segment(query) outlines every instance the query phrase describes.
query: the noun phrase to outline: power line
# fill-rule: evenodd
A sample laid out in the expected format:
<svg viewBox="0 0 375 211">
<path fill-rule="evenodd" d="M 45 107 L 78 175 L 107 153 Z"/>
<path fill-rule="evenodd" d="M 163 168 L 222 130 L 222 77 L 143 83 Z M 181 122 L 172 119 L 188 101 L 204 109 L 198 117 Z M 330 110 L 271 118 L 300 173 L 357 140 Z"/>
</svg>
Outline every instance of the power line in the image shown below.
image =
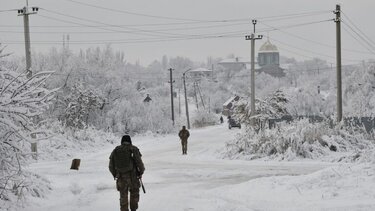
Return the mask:
<svg viewBox="0 0 375 211">
<path fill-rule="evenodd" d="M 334 56 L 327 55 L 312 51 L 311 51 L 307 49 L 302 48 L 290 45 L 286 43 L 279 40 L 273 39 L 275 38 L 269 38 L 268 36 L 268 39 L 272 40 L 278 43 L 292 48 L 303 51 L 311 53 L 317 55 L 324 57 L 335 58 Z"/>
<path fill-rule="evenodd" d="M 367 40 L 359 33 L 355 30 L 348 24 L 346 22 L 342 21 L 346 27 L 347 27 L 353 32 L 366 44 L 370 47 L 372 48 L 370 49 L 374 49 L 374 45 L 373 47 L 372 44 Z M 372 50 L 371 51 L 372 53 Z"/>
<path fill-rule="evenodd" d="M 51 16 L 42 15 L 38 14 L 40 15 L 38 16 L 43 18 L 52 20 L 65 23 L 69 23 L 81 26 L 91 27 L 88 25 L 84 24 L 71 21 L 59 19 L 60 18 L 49 17 Z M 119 31 L 111 29 L 96 27 L 94 28 L 97 28 L 108 31 L 114 32 L 118 32 L 127 33 L 124 31 Z"/>
<path fill-rule="evenodd" d="M 357 28 L 357 24 L 356 24 L 352 21 L 351 20 L 345 13 L 341 11 L 341 12 L 346 18 L 359 32 L 370 42 L 375 45 L 375 42 L 370 39 L 370 37 L 368 37 L 358 26 Z"/>
<path fill-rule="evenodd" d="M 317 40 L 308 39 L 304 37 L 296 35 L 287 31 L 283 30 L 279 27 L 277 27 L 267 24 L 263 22 L 260 22 L 264 25 L 270 27 L 270 28 L 276 30 L 274 31 L 279 31 L 290 36 L 294 37 L 307 42 L 312 43 L 329 48 L 337 49 L 336 48 L 336 46 L 316 41 Z M 357 53 L 364 54 L 372 54 L 370 51 L 370 53 L 367 51 L 362 51 L 351 49 L 343 49 L 344 51 Z M 268 32 L 273 30 L 266 31 L 268 30 L 264 30 L 264 32 Z M 332 19 L 328 20 L 331 21 Z M 313 23 L 312 21 L 311 23 Z M 262 29 L 261 31 L 263 31 Z"/>
<path fill-rule="evenodd" d="M 181 35 L 179 34 L 175 34 L 160 32 L 155 32 L 155 33 L 151 31 L 145 30 L 129 27 L 120 27 L 116 25 L 113 25 L 105 23 L 98 21 L 91 20 L 86 18 L 83 18 L 75 16 L 65 14 L 55 11 L 47 9 L 43 9 L 43 10 L 53 14 L 57 14 L 61 16 L 67 17 L 83 21 L 99 24 L 107 26 L 120 28 L 133 30 L 138 32 L 131 32 L 134 33 L 150 36 L 160 36 L 165 37 L 165 35 Z M 157 35 L 154 34 L 156 33 Z"/>
<path fill-rule="evenodd" d="M 326 22 L 334 20 L 332 19 L 327 19 L 329 20 L 324 20 L 309 22 L 294 24 L 277 27 L 275 27 L 262 23 L 265 25 L 269 27 L 271 28 L 269 29 L 263 29 L 259 31 L 264 32 L 277 31 L 281 31 L 284 27 L 284 29 L 297 27 L 310 25 Z"/>
<path fill-rule="evenodd" d="M 225 38 L 243 37 L 241 36 L 243 35 L 214 35 L 216 36 L 210 35 L 212 36 L 202 36 L 182 37 L 171 38 L 153 39 L 143 39 L 135 40 L 137 39 L 131 40 L 117 41 L 111 40 L 93 41 L 95 42 L 90 41 L 86 42 L 80 42 L 70 41 L 70 44 L 125 44 L 146 43 L 162 42 L 179 41 L 195 40 L 204 39 Z M 62 44 L 62 41 L 36 41 L 32 43 L 38 45 L 45 44 L 47 45 L 52 44 Z M 2 43 L 7 44 L 23 44 L 23 42 L 19 41 L 5 41 Z"/>
<path fill-rule="evenodd" d="M 205 20 L 189 19 L 172 17 L 162 16 L 152 15 L 141 13 L 132 12 L 124 10 L 115 9 L 101 6 L 82 2 L 81 1 L 71 0 L 65 0 L 67 1 L 78 4 L 86 6 L 104 10 L 115 12 L 132 15 L 141 16 L 160 19 L 175 20 L 189 21 L 202 22 L 226 22 L 241 21 L 245 20 L 249 21 L 251 19 L 247 18 L 238 19 L 218 20 Z M 322 10 L 324 11 L 317 11 L 300 13 L 281 15 L 273 16 L 259 17 L 255 19 L 258 19 L 269 20 L 276 19 L 291 18 L 308 16 L 321 14 L 331 12 L 327 10 Z"/>
<path fill-rule="evenodd" d="M 101 9 L 109 11 L 116 12 L 120 13 L 133 15 L 146 17 L 162 19 L 173 20 L 191 21 L 195 21 L 202 22 L 202 20 L 190 19 L 178 18 L 162 16 L 152 15 L 145 14 L 133 12 L 122 10 L 109 8 L 96 5 L 73 0 L 65 0 L 67 1 L 82 5 L 95 8 Z"/>
<path fill-rule="evenodd" d="M 268 36 L 268 38 L 277 42 L 278 43 L 282 44 L 282 45 L 290 47 L 296 49 L 307 52 L 317 55 L 324 57 L 322 58 L 327 57 L 335 59 L 337 57 L 333 56 L 324 54 L 316 52 L 303 48 L 297 47 L 281 41 L 279 40 L 273 39 L 275 38 L 269 38 Z M 351 61 L 357 61 L 357 62 L 361 60 L 346 59 L 344 60 Z"/>
<path fill-rule="evenodd" d="M 67 1 L 78 4 L 99 9 L 126 14 L 141 16 L 160 19 L 174 20 L 183 21 L 193 21 L 189 24 L 193 23 L 214 22 L 226 22 L 245 21 L 249 21 L 249 18 L 236 19 L 218 20 L 203 20 L 191 19 L 181 18 L 162 16 L 145 14 L 143 13 L 132 12 L 124 10 L 115 9 L 101 6 L 82 2 L 81 1 L 69 0 L 65 0 Z M 330 12 L 331 11 L 324 10 L 322 11 L 317 11 L 300 13 L 281 15 L 273 16 L 259 17 L 259 19 L 267 20 L 269 21 L 275 19 L 279 20 L 286 19 L 310 16 L 317 15 Z"/>
<path fill-rule="evenodd" d="M 311 56 L 303 54 L 300 53 L 286 48 L 281 47 L 277 47 L 280 49 L 284 51 L 286 51 L 295 55 L 296 55 L 310 59 L 314 59 L 318 57 L 314 56 Z M 346 61 L 348 61 L 361 62 L 362 60 L 346 59 Z M 335 63 L 332 61 L 328 61 L 328 63 Z M 292 47 L 290 46 L 288 47 L 295 48 L 294 46 Z M 331 55 L 330 57 L 332 57 Z"/>
<path fill-rule="evenodd" d="M 17 11 L 19 9 L 10 9 L 6 10 L 0 10 L 0 12 L 6 12 Z"/>
<path fill-rule="evenodd" d="M 217 32 L 212 33 L 200 34 L 191 35 L 173 36 L 167 37 L 170 39 L 184 39 L 182 40 L 188 39 L 195 38 L 228 37 L 234 37 L 241 36 L 245 33 L 247 33 L 247 30 L 239 30 L 237 31 L 233 31 L 221 32 L 219 36 Z M 141 39 L 137 39 L 107 40 L 93 40 L 75 41 L 71 41 L 71 43 L 84 43 L 89 42 L 87 43 L 104 42 L 118 42 L 141 41 L 151 41 L 147 39 Z M 329 21 L 332 21 L 330 20 L 325 20 L 321 21 L 318 21 L 302 23 L 295 24 L 283 26 L 280 27 L 282 28 L 287 28 L 303 26 Z M 73 23 L 77 24 L 82 25 L 82 24 L 74 22 L 63 20 L 41 15 L 42 17 L 65 22 Z M 112 29 L 111 32 L 67 32 L 65 31 L 64 33 L 112 33 Z M 265 29 L 259 31 L 264 32 L 275 30 L 279 30 L 281 29 L 275 27 L 270 27 L 272 28 L 267 30 Z M 133 31 L 119 31 L 115 30 L 115 32 L 124 33 L 133 33 Z M 60 43 L 62 41 L 35 41 L 38 42 L 56 42 Z M 45 32 L 48 33 L 62 33 L 64 32 Z M 7 41 L 10 42 L 18 42 L 16 41 Z M 227 25 L 232 27 L 232 24 Z M 41 32 L 33 32 L 36 33 L 43 33 Z M 213 27 L 217 27 L 215 24 Z M 151 40 L 155 40 L 155 39 L 152 38 Z M 205 26 L 206 28 L 210 26 Z M 160 40 L 161 39 L 156 39 L 156 40 Z M 238 24 L 233 24 L 236 25 Z"/>
<path fill-rule="evenodd" d="M 120 27 L 124 27 L 145 26 L 149 27 L 160 26 L 181 25 L 198 25 L 210 23 L 227 23 L 227 21 L 222 21 L 202 22 L 196 22 L 190 21 L 192 22 L 185 22 L 165 23 L 154 23 L 134 24 L 118 25 L 112 24 L 111 26 L 95 25 L 90 25 L 87 27 L 115 27 L 113 26 Z M 32 27 L 41 28 L 75 28 L 80 26 L 72 25 L 63 26 L 49 25 L 36 25 Z M 0 25 L 0 27 L 22 27 L 24 26 L 18 25 Z M 248 23 L 248 20 L 244 20 L 242 21 L 238 21 L 239 23 L 244 22 Z"/>
<path fill-rule="evenodd" d="M 201 29 L 218 28 L 229 27 L 243 25 L 248 25 L 248 23 L 235 23 L 237 24 L 233 24 L 213 25 L 199 26 L 193 27 L 173 28 L 159 29 L 153 30 L 149 30 L 150 32 L 171 31 L 189 30 L 196 29 Z M 37 34 L 35 33 L 50 34 L 57 34 L 66 33 L 73 34 L 92 33 L 99 33 L 97 34 L 104 33 L 112 33 L 114 32 L 105 31 L 107 32 L 99 31 L 101 32 L 97 31 L 35 31 L 31 33 Z M 14 31 L 8 30 L 6 31 L 0 31 L 0 32 L 7 33 L 24 33 L 21 31 Z M 133 31 L 126 31 L 127 34 Z M 125 33 L 125 32 L 119 31 L 119 33 Z"/>
<path fill-rule="evenodd" d="M 264 22 L 271 21 L 276 21 L 288 19 L 292 19 L 297 18 L 311 16 L 319 15 L 327 13 L 327 14 L 331 12 L 332 11 L 327 10 L 324 10 L 320 11 L 309 12 L 299 13 L 289 14 L 273 16 L 257 17 L 256 19 Z"/>
<path fill-rule="evenodd" d="M 371 47 L 372 47 L 367 41 L 362 38 L 364 37 L 360 37 L 362 36 L 347 24 L 346 23 L 342 21 L 342 23 L 344 23 L 344 30 L 354 39 L 361 45 L 366 49 L 372 54 L 375 54 L 373 50 L 373 48 L 368 48 Z M 360 38 L 363 42 L 362 42 L 348 30 L 345 28 L 347 27 Z M 365 42 L 365 44 L 362 43 Z"/>
<path fill-rule="evenodd" d="M 297 51 L 290 50 L 282 47 L 278 47 L 278 48 L 284 50 L 282 51 L 286 51 L 295 55 L 296 55 L 306 58 L 313 59 L 317 57 L 311 56 L 310 56 L 296 52 Z M 329 62 L 332 63 L 334 62 Z"/>
</svg>

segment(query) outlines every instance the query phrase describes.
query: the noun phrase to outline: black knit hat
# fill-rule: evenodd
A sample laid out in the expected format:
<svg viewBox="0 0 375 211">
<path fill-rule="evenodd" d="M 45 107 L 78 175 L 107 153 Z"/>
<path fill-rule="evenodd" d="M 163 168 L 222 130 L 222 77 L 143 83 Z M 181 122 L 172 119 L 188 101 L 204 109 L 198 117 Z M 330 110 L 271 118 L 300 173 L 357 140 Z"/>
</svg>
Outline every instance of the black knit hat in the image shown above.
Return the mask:
<svg viewBox="0 0 375 211">
<path fill-rule="evenodd" d="M 121 144 L 125 143 L 123 142 L 127 142 L 131 144 L 132 144 L 131 137 L 128 135 L 124 135 L 121 140 Z"/>
</svg>

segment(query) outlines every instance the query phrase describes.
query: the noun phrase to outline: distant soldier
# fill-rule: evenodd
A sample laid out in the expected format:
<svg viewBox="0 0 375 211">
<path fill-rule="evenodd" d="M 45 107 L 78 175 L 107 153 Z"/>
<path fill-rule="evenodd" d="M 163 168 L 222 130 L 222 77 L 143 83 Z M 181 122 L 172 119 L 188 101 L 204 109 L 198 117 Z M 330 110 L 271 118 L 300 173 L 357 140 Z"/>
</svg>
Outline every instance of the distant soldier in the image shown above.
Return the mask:
<svg viewBox="0 0 375 211">
<path fill-rule="evenodd" d="M 184 126 L 183 125 L 182 130 L 179 131 L 179 134 L 178 134 L 181 140 L 182 148 L 182 154 L 187 154 L 187 141 L 190 135 L 189 131 L 186 128 L 186 126 Z"/>
<path fill-rule="evenodd" d="M 220 123 L 222 124 L 224 121 L 222 115 L 220 118 Z"/>
<path fill-rule="evenodd" d="M 145 169 L 143 162 L 141 158 L 142 155 L 137 147 L 132 145 L 131 138 L 129 135 L 124 135 L 121 141 L 121 145 L 116 147 L 113 151 L 110 156 L 109 169 L 115 179 L 117 179 L 116 184 L 117 189 L 120 193 L 120 205 L 121 211 L 129 211 L 128 191 L 130 194 L 130 210 L 135 211 L 138 209 L 140 182 Z"/>
</svg>

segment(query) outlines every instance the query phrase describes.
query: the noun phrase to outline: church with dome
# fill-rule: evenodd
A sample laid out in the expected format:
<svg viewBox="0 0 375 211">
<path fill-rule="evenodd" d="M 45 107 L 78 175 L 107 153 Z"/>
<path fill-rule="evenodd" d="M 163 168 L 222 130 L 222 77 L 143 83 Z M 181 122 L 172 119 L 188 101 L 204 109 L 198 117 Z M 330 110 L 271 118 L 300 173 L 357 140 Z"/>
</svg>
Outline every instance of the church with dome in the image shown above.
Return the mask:
<svg viewBox="0 0 375 211">
<path fill-rule="evenodd" d="M 280 67 L 280 61 L 278 48 L 274 45 L 268 39 L 260 48 L 258 52 L 257 65 L 256 71 L 259 72 L 263 72 L 267 74 L 271 75 L 275 77 L 283 77 L 285 76 L 284 69 Z"/>
<path fill-rule="evenodd" d="M 259 48 L 258 54 L 257 61 L 255 61 L 255 68 L 256 72 L 261 73 L 265 73 L 271 75 L 275 77 L 284 77 L 285 75 L 284 69 L 280 67 L 280 57 L 278 49 L 275 45 L 271 43 L 269 39 Z M 235 58 L 228 58 L 221 61 L 218 64 L 222 66 L 225 70 L 238 71 L 245 69 L 250 69 L 251 63 L 248 58 L 233 57 Z"/>
</svg>

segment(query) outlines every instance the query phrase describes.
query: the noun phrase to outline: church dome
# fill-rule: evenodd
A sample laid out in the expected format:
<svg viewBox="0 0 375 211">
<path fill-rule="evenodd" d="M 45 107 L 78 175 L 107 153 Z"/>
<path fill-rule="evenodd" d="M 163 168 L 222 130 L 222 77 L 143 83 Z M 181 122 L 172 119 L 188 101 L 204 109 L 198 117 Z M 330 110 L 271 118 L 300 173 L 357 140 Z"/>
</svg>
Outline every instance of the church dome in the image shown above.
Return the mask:
<svg viewBox="0 0 375 211">
<path fill-rule="evenodd" d="M 278 52 L 278 50 L 276 46 L 272 44 L 268 39 L 260 48 L 259 51 L 259 53 L 264 52 Z"/>
</svg>

